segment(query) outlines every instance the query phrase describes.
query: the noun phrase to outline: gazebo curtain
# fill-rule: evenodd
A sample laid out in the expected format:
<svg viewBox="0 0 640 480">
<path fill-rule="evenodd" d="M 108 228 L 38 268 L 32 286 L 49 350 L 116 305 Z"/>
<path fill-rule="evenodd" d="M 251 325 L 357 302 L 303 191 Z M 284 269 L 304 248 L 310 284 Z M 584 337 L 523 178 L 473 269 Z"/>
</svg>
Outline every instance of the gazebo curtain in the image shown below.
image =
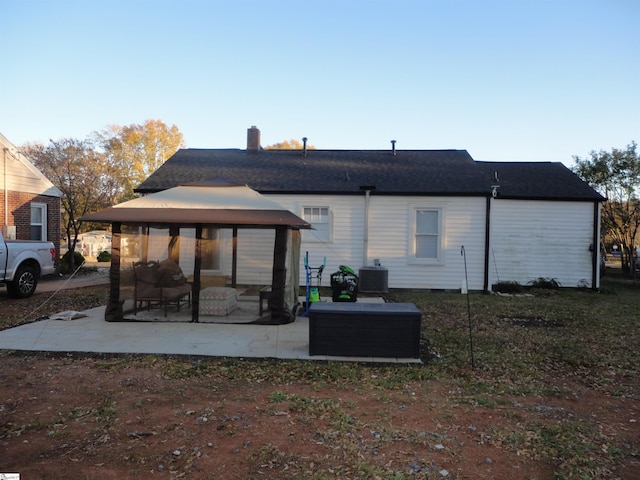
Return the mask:
<svg viewBox="0 0 640 480">
<path fill-rule="evenodd" d="M 228 268 L 219 275 L 203 274 L 201 253 L 203 242 L 208 241 L 202 238 L 203 226 L 153 225 L 155 226 L 114 223 L 113 227 L 110 301 L 105 316 L 106 321 L 121 321 L 136 318 L 131 315 L 132 304 L 126 300 L 133 300 L 132 266 L 134 262 L 162 261 L 169 258 L 179 265 L 193 287 L 192 294 L 192 321 L 199 321 L 199 292 L 210 285 L 225 286 L 230 278 Z M 272 290 L 269 302 L 269 318 L 256 319 L 256 323 L 288 323 L 295 319 L 292 313 L 298 302 L 299 286 L 300 234 L 299 230 L 279 225 L 275 230 L 273 257 L 257 259 L 267 268 L 271 265 L 271 279 L 264 278 L 264 282 L 270 285 Z M 251 264 L 251 252 L 244 254 L 240 252 L 240 259 L 237 258 L 237 232 L 230 236 L 231 229 L 220 228 L 220 231 L 228 231 L 226 240 L 232 244 L 226 246 L 220 254 L 224 256 L 230 254 L 230 246 L 233 245 L 233 260 L 226 258 L 226 265 L 232 264 L 234 269 L 239 264 Z M 272 229 L 259 229 L 254 232 L 266 232 Z"/>
</svg>

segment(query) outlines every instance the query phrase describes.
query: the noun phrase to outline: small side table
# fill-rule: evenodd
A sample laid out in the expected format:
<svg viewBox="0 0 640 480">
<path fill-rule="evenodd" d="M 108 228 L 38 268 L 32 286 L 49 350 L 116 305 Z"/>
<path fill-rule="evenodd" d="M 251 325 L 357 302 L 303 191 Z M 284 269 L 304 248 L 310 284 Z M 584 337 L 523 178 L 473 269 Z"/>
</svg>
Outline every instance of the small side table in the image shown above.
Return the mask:
<svg viewBox="0 0 640 480">
<path fill-rule="evenodd" d="M 263 306 L 263 300 L 267 300 L 267 311 L 268 309 L 268 302 L 270 298 L 271 294 L 271 286 L 267 286 L 260 289 L 259 294 L 259 316 L 262 316 L 264 311 Z"/>
</svg>

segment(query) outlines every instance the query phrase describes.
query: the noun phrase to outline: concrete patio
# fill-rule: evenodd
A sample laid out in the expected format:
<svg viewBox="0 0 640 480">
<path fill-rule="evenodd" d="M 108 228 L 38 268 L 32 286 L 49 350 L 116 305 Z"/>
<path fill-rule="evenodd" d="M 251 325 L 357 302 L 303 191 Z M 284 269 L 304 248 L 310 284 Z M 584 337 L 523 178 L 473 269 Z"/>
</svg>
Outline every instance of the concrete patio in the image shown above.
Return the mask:
<svg viewBox="0 0 640 480">
<path fill-rule="evenodd" d="M 123 322 L 111 323 L 104 320 L 104 306 L 81 312 L 85 316 L 72 320 L 47 319 L 0 331 L 0 349 L 27 351 L 66 352 L 94 352 L 99 353 L 191 355 L 221 357 L 268 358 L 325 361 L 340 361 L 386 363 L 421 363 L 420 359 L 396 358 L 309 356 L 309 323 L 307 317 L 298 317 L 295 322 L 283 325 L 263 325 L 175 322 Z"/>
</svg>

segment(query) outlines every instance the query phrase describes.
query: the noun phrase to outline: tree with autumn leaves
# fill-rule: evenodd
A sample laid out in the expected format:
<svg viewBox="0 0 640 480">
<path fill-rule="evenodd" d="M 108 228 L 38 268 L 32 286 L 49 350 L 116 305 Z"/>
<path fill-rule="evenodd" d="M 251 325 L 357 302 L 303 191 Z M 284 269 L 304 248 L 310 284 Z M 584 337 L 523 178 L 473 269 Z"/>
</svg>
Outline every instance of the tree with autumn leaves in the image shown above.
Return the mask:
<svg viewBox="0 0 640 480">
<path fill-rule="evenodd" d="M 134 124 L 125 127 L 113 125 L 109 126 L 101 132 L 95 132 L 93 137 L 96 144 L 104 154 L 104 161 L 116 171 L 120 186 L 120 194 L 118 201 L 130 200 L 134 195 L 133 190 L 156 170 L 171 156 L 180 148 L 184 146 L 183 136 L 176 125 L 169 127 L 160 120 L 147 120 L 143 125 Z"/>
<path fill-rule="evenodd" d="M 61 190 L 62 222 L 70 252 L 74 251 L 81 228 L 79 220 L 84 215 L 133 198 L 135 188 L 180 148 L 184 146 L 183 135 L 174 124 L 170 128 L 159 120 L 146 120 L 143 125 L 134 124 L 126 126 L 112 125 L 100 132 L 94 132 L 85 140 L 66 138 L 44 144 L 36 143 L 27 144 L 21 148 L 39 170 Z"/>
<path fill-rule="evenodd" d="M 291 139 L 289 140 L 285 140 L 281 142 L 275 144 L 269 145 L 264 150 L 301 150 L 305 147 L 303 143 L 296 139 Z M 306 145 L 307 150 L 315 150 L 315 147 L 311 145 Z"/>
</svg>

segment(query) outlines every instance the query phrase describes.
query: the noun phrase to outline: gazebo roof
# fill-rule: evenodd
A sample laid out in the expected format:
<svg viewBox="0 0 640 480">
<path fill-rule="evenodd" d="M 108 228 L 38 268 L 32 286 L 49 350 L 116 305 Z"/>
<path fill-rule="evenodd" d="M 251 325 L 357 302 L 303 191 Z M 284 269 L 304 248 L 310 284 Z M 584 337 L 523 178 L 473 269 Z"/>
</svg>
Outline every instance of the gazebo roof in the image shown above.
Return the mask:
<svg viewBox="0 0 640 480">
<path fill-rule="evenodd" d="M 309 229 L 311 225 L 276 202 L 267 198 L 246 185 L 235 184 L 224 179 L 218 179 L 208 182 L 199 182 L 179 186 L 128 201 L 82 217 L 81 221 L 102 222 L 118 222 L 132 224 L 173 224 L 188 225 L 203 224 L 247 228 L 268 228 L 276 226 L 286 226 L 298 229 Z"/>
</svg>

